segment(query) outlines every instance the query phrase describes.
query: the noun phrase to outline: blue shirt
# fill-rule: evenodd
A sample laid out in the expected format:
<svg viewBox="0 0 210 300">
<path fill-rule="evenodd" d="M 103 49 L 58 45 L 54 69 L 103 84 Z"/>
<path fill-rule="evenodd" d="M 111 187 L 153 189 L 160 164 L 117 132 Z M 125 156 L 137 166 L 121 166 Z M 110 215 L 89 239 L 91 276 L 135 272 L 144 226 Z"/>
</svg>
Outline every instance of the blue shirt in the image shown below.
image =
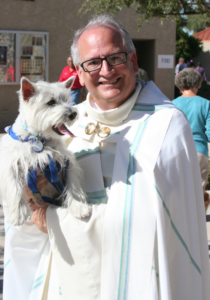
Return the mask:
<svg viewBox="0 0 210 300">
<path fill-rule="evenodd" d="M 172 101 L 179 109 L 183 111 L 189 121 L 192 130 L 193 136 L 195 143 L 197 152 L 198 152 L 202 153 L 208 157 L 208 142 L 210 142 L 210 101 L 198 96 L 193 96 L 195 97 L 179 97 Z"/>
</svg>

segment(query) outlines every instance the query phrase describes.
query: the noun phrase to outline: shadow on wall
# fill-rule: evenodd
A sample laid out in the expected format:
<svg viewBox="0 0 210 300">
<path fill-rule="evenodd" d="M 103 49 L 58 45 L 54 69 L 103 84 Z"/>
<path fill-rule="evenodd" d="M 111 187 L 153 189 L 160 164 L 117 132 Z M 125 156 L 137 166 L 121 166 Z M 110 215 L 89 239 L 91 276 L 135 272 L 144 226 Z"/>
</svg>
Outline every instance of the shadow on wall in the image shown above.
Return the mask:
<svg viewBox="0 0 210 300">
<path fill-rule="evenodd" d="M 201 65 L 204 69 L 206 73 L 207 79 L 209 82 L 210 80 L 210 51 L 203 52 L 203 50 L 197 57 L 193 59 L 193 60 L 195 64 L 196 67 L 197 65 L 198 64 L 196 63 L 201 62 Z"/>
<path fill-rule="evenodd" d="M 147 72 L 148 75 L 148 79 L 154 81 L 155 60 L 155 40 L 133 40 L 134 45 L 136 49 L 137 57 L 139 61 L 140 65 L 138 66 L 143 69 Z"/>
</svg>

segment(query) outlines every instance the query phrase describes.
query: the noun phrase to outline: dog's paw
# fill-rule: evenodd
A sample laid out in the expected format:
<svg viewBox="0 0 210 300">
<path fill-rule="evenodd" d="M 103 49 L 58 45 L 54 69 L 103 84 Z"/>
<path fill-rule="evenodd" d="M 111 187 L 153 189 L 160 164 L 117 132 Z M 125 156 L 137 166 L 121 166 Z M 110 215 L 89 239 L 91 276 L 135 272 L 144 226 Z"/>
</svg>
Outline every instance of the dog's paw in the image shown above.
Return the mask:
<svg viewBox="0 0 210 300">
<path fill-rule="evenodd" d="M 77 202 L 79 201 L 73 201 L 71 204 L 70 209 L 70 213 L 75 217 L 79 219 L 89 217 L 91 215 L 92 211 L 92 206 L 87 203 Z"/>
</svg>

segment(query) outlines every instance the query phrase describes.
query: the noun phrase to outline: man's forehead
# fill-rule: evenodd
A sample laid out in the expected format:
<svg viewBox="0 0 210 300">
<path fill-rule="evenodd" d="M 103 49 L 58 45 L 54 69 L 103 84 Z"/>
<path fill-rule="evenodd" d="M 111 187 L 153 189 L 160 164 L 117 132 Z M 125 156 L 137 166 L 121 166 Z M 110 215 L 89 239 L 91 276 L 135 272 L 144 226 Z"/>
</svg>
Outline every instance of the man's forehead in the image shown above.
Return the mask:
<svg viewBox="0 0 210 300">
<path fill-rule="evenodd" d="M 105 26 L 97 26 L 89 28 L 84 31 L 80 37 L 78 41 L 78 46 L 80 54 L 80 58 L 83 60 L 88 60 L 97 57 L 102 56 L 102 57 L 110 54 L 122 51 L 125 51 L 122 38 L 120 33 L 118 29 L 111 25 L 107 25 Z"/>
<path fill-rule="evenodd" d="M 106 30 L 110 32 L 108 33 L 116 37 L 117 37 L 122 40 L 121 34 L 120 33 L 118 29 L 112 25 L 108 24 L 106 25 L 100 25 L 89 28 L 86 29 L 81 35 L 78 41 L 78 45 L 79 44 L 84 41 L 91 37 L 92 35 L 97 36 L 101 36 L 103 37 Z"/>
</svg>

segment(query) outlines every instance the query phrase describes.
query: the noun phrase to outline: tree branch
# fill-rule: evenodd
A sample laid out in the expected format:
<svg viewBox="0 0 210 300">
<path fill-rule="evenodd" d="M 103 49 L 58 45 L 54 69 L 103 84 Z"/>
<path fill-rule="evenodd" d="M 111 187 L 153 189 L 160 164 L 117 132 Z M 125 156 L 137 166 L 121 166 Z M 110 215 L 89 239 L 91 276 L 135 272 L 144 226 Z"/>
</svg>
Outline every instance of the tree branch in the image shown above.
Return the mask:
<svg viewBox="0 0 210 300">
<path fill-rule="evenodd" d="M 202 0 L 202 4 L 209 13 L 210 11 L 210 6 L 205 2 L 207 1 Z"/>
</svg>

